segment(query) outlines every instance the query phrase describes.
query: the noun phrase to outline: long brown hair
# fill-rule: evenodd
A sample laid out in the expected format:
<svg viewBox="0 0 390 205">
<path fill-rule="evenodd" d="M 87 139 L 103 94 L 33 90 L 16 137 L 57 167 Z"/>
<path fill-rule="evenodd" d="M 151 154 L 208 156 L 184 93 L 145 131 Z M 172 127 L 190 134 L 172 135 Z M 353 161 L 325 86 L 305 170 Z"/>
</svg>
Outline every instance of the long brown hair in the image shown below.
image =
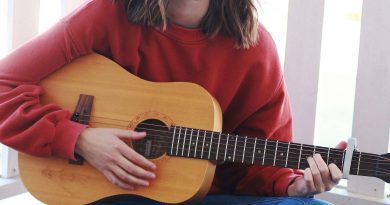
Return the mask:
<svg viewBox="0 0 390 205">
<path fill-rule="evenodd" d="M 235 40 L 237 47 L 242 48 L 248 48 L 255 45 L 258 39 L 258 31 L 257 12 L 253 0 L 210 0 L 209 8 L 200 25 L 204 33 L 210 37 L 213 37 L 220 34 L 231 37 Z M 126 6 L 126 12 L 130 23 L 139 24 L 150 26 L 157 26 L 165 29 L 168 23 L 166 12 L 169 0 L 115 0 L 115 2 L 120 1 L 124 2 Z"/>
</svg>

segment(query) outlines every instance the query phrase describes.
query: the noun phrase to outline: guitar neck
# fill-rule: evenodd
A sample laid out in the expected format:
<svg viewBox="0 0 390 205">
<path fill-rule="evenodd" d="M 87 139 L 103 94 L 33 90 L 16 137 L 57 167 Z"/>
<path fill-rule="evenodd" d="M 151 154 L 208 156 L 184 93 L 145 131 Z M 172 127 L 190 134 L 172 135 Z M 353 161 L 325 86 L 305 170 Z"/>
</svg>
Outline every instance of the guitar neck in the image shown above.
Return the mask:
<svg viewBox="0 0 390 205">
<path fill-rule="evenodd" d="M 304 169 L 309 167 L 307 157 L 312 156 L 317 153 L 321 155 L 326 164 L 333 163 L 343 171 L 344 159 L 346 151 L 338 149 L 304 144 L 278 141 L 259 138 L 241 136 L 203 130 L 175 126 L 170 129 L 171 140 L 167 155 L 191 158 L 204 159 L 236 163 L 260 165 L 267 165 L 279 167 L 298 169 Z M 354 151 L 351 164 L 350 174 L 355 175 L 378 177 L 377 165 L 380 155 L 371 154 L 362 152 Z"/>
</svg>

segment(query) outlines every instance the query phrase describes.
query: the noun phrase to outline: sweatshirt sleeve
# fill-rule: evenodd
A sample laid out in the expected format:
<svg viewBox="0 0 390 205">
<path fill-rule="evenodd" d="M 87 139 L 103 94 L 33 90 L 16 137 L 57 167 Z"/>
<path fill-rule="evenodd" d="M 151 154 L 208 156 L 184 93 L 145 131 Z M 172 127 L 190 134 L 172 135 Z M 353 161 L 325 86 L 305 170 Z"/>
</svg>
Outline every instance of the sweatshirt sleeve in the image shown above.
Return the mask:
<svg viewBox="0 0 390 205">
<path fill-rule="evenodd" d="M 269 139 L 283 141 L 287 142 L 292 140 L 292 120 L 289 102 L 287 93 L 283 78 L 282 77 L 277 89 L 269 102 L 252 115 L 240 126 L 239 131 L 240 135 L 257 136 L 261 133 L 265 137 Z M 248 166 L 244 175 L 237 185 L 235 191 L 238 194 L 264 195 L 273 196 L 286 196 L 288 187 L 296 177 L 304 175 L 301 170 L 295 170 L 287 168 L 278 168 L 270 166 L 262 166 L 255 165 L 251 166 Z"/>
<path fill-rule="evenodd" d="M 42 88 L 36 84 L 44 78 L 74 59 L 85 54 L 92 53 L 94 46 L 95 39 L 99 39 L 99 34 L 91 35 L 95 28 L 93 23 L 85 25 L 85 20 L 81 18 L 77 18 L 81 11 L 88 14 L 87 9 L 80 8 L 80 9 L 62 20 L 46 32 L 34 38 L 20 47 L 14 50 L 11 54 L 0 60 L 0 142 L 17 150 L 26 153 L 37 156 L 51 156 L 53 155 L 68 158 L 74 158 L 74 150 L 75 144 L 80 133 L 86 126 L 70 121 L 70 112 L 52 104 L 44 105 L 40 104 L 40 96 L 45 93 Z M 84 7 L 90 7 L 89 2 Z"/>
</svg>

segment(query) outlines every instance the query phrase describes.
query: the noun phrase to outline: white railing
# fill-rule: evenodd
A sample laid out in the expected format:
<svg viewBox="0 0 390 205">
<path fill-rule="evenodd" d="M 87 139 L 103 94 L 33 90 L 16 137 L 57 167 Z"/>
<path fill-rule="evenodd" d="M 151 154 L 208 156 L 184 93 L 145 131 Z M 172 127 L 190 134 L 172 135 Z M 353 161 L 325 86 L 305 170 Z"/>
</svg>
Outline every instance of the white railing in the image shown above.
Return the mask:
<svg viewBox="0 0 390 205">
<path fill-rule="evenodd" d="M 390 58 L 390 24 L 388 20 L 390 16 L 390 1 L 385 0 L 377 1 L 363 0 L 363 6 L 360 45 L 359 61 L 355 99 L 354 115 L 352 136 L 357 138 L 360 149 L 364 151 L 379 154 L 387 153 L 389 146 L 390 104 Z M 324 0 L 294 0 L 290 1 L 285 63 L 285 76 L 291 99 L 293 109 L 295 136 L 296 141 L 307 143 L 313 143 L 316 108 L 319 66 L 321 50 L 321 40 L 324 9 Z M 343 193 L 349 199 L 333 197 L 326 194 L 318 196 L 339 204 L 344 204 L 347 200 L 349 205 L 354 202 L 351 198 L 361 195 L 365 195 L 374 203 L 390 203 L 385 197 L 385 183 L 377 179 L 358 177 L 351 177 L 348 183 L 348 191 L 355 193 L 350 195 Z M 363 196 L 361 200 L 366 200 Z"/>
<path fill-rule="evenodd" d="M 380 0 L 374 1 L 364 0 L 361 30 L 359 61 L 357 76 L 354 113 L 352 136 L 357 137 L 359 146 L 362 151 L 380 154 L 388 152 L 390 119 L 390 71 L 390 21 L 390 0 Z M 294 135 L 297 142 L 313 144 L 314 140 L 320 68 L 325 0 L 293 0 L 289 2 L 288 11 L 286 45 L 284 59 L 284 71 L 293 109 L 294 123 Z M 9 38 L 7 42 L 11 42 L 10 48 L 15 48 L 38 33 L 40 0 L 2 0 L 8 2 L 9 13 L 8 30 Z M 376 179 L 356 178 L 352 177 L 348 183 L 348 189 L 343 189 L 341 195 L 336 195 L 332 192 L 318 196 L 337 204 L 341 204 L 347 201 L 357 200 L 357 205 L 364 200 L 374 203 L 386 203 L 384 183 Z M 12 177 L 18 174 L 16 153 L 7 148 L 3 152 L 3 169 L 1 173 L 3 177 Z M 84 0 L 60 0 L 62 7 L 62 14 L 68 13 Z M 364 199 L 356 199 L 363 196 L 369 196 Z"/>
<path fill-rule="evenodd" d="M 390 34 L 390 13 L 388 9 L 390 9 L 390 1 L 386 0 L 377 0 L 377 1 L 363 0 L 363 9 L 359 58 L 357 78 L 353 132 L 353 136 L 357 137 L 360 143 L 360 148 L 368 152 L 380 154 L 387 153 L 389 146 L 390 108 Z M 378 180 L 372 179 L 350 179 L 348 189 L 353 192 L 364 193 L 373 196 L 382 197 L 384 193 L 384 183 Z"/>
</svg>

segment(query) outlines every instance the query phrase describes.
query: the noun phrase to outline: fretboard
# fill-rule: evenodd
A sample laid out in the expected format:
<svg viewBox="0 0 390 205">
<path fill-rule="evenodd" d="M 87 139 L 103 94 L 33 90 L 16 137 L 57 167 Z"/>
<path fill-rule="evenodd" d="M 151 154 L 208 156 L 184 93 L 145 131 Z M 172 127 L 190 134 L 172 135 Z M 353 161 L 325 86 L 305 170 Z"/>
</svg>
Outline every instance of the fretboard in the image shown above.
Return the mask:
<svg viewBox="0 0 390 205">
<path fill-rule="evenodd" d="M 328 164 L 333 163 L 342 170 L 346 151 L 339 149 L 296 143 L 285 142 L 252 137 L 247 137 L 203 130 L 175 126 L 170 128 L 171 143 L 168 151 L 168 155 L 192 158 L 214 160 L 219 161 L 248 164 L 261 165 L 267 165 L 279 167 L 298 169 L 304 169 L 310 166 L 306 159 L 317 153 L 321 155 L 324 161 Z M 378 160 L 379 155 L 372 154 L 354 151 L 351 164 L 350 174 L 354 175 L 371 176 L 377 176 L 375 167 Z"/>
</svg>

